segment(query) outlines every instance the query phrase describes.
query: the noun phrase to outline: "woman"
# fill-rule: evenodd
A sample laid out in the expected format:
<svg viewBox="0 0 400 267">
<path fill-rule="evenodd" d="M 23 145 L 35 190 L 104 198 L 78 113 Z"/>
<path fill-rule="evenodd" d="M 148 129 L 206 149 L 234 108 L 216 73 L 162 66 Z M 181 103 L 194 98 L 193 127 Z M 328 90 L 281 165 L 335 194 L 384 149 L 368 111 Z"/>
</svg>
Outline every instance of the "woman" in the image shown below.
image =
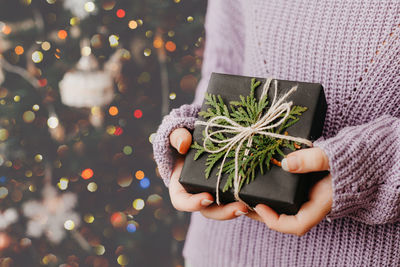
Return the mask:
<svg viewBox="0 0 400 267">
<path fill-rule="evenodd" d="M 213 0 L 208 3 L 206 22 L 206 44 L 201 80 L 198 86 L 194 102 L 174 110 L 165 117 L 158 130 L 154 143 L 154 155 L 163 179 L 169 187 L 172 203 L 178 210 L 193 211 L 184 251 L 184 258 L 193 266 L 400 266 L 400 136 L 400 1 L 347 1 L 343 0 L 299 1 L 275 1 Z M 211 72 L 218 72 L 258 77 L 273 77 L 279 79 L 322 83 L 324 87 L 328 105 L 323 137 L 314 142 L 314 148 L 298 151 L 290 155 L 284 165 L 286 170 L 294 172 L 306 172 L 330 169 L 330 174 L 312 188 L 309 200 L 295 216 L 279 216 L 265 205 L 258 205 L 255 212 L 248 212 L 244 206 L 238 202 L 216 207 L 213 197 L 207 193 L 189 195 L 177 181 L 182 167 L 182 159 L 173 159 L 172 148 L 185 155 L 191 141 L 189 130 L 193 128 Z"/>
</svg>

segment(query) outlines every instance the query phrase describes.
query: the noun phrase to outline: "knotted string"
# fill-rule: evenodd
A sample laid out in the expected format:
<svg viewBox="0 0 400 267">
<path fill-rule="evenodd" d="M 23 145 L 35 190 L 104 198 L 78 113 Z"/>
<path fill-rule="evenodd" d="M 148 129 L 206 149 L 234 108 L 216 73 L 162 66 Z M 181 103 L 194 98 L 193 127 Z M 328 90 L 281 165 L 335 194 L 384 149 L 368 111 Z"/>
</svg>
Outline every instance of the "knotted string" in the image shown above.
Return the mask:
<svg viewBox="0 0 400 267">
<path fill-rule="evenodd" d="M 236 200 L 245 204 L 248 208 L 252 209 L 248 204 L 239 197 L 239 190 L 242 178 L 239 172 L 239 153 L 245 141 L 247 141 L 247 145 L 244 154 L 244 158 L 247 157 L 255 134 L 302 143 L 310 147 L 314 145 L 307 139 L 296 137 L 269 132 L 267 131 L 279 126 L 288 118 L 293 102 L 285 102 L 290 95 L 297 90 L 297 86 L 293 87 L 285 94 L 281 98 L 277 99 L 277 80 L 275 80 L 274 93 L 271 106 L 263 116 L 259 115 L 257 122 L 250 126 L 242 126 L 226 116 L 218 116 L 211 118 L 206 122 L 202 121 L 196 121 L 194 125 L 201 125 L 205 126 L 205 138 L 203 142 L 204 149 L 209 153 L 217 153 L 227 150 L 222 161 L 218 175 L 216 187 L 216 203 L 220 206 L 219 189 L 224 164 L 227 157 L 232 148 L 236 145 L 234 162 L 235 164 L 234 180 L 233 184 L 234 190 L 234 196 Z M 272 78 L 268 78 L 264 84 L 262 94 L 260 99 L 262 100 L 267 97 Z M 213 151 L 206 146 L 208 140 L 215 144 L 225 144 L 225 145 Z M 212 137 L 220 133 L 233 134 L 233 137 L 221 140 Z M 286 114 L 280 120 L 274 123 L 282 114 Z M 213 128 L 219 129 L 214 131 Z"/>
</svg>

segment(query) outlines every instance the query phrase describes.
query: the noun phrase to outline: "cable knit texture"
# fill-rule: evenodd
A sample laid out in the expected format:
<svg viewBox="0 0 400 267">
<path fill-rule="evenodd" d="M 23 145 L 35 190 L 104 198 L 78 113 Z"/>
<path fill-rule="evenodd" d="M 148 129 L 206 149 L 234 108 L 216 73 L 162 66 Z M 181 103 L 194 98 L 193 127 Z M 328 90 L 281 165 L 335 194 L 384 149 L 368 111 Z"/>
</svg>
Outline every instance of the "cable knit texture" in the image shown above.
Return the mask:
<svg viewBox="0 0 400 267">
<path fill-rule="evenodd" d="M 333 192 L 333 206 L 329 216 L 331 222 L 324 220 L 301 238 L 269 230 L 265 225 L 244 216 L 228 221 L 217 221 L 206 219 L 199 212 L 193 213 L 184 249 L 184 256 L 194 266 L 363 266 L 400 266 L 400 71 L 400 2 L 391 0 L 352 1 L 342 0 L 295 0 L 291 1 L 235 0 L 209 0 L 206 21 L 206 43 L 202 75 L 193 104 L 174 111 L 163 120 L 154 143 L 154 152 L 162 177 L 168 182 L 173 164 L 168 137 L 171 130 L 181 126 L 192 128 L 199 106 L 202 102 L 211 71 L 243 75 L 322 83 L 324 87 L 328 104 L 328 108 L 322 137 L 314 143 L 327 153 L 331 169 Z"/>
</svg>

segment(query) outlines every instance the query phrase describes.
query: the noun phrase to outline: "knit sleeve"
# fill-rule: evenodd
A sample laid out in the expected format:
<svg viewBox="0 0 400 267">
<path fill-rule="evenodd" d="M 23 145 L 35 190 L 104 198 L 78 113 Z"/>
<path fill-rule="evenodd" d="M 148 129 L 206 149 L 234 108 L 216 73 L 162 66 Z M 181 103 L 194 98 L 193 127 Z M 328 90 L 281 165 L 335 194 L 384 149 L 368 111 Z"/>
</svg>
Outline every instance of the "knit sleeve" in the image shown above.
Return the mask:
<svg viewBox="0 0 400 267">
<path fill-rule="evenodd" d="M 368 224 L 380 224 L 400 221 L 400 119 L 389 115 L 385 115 L 365 124 L 344 128 L 334 137 L 324 140 L 319 140 L 314 143 L 325 151 L 328 156 L 331 169 L 333 188 L 333 203 L 331 212 L 327 217 L 333 219 L 346 216 Z"/>
<path fill-rule="evenodd" d="M 159 172 L 164 181 L 167 186 L 169 185 L 169 180 L 175 160 L 173 149 L 169 142 L 169 136 L 172 131 L 178 128 L 183 127 L 192 130 L 203 100 L 209 79 L 212 72 L 219 72 L 233 74 L 240 74 L 242 69 L 244 40 L 243 33 L 243 24 L 241 10 L 241 4 L 239 0 L 232 0 L 228 6 L 224 0 L 213 0 L 208 2 L 205 26 L 206 36 L 206 40 L 202 70 L 202 77 L 197 87 L 194 101 L 191 105 L 186 104 L 177 109 L 172 110 L 170 114 L 164 117 L 153 141 L 153 148 L 154 158 L 157 164 Z"/>
<path fill-rule="evenodd" d="M 174 109 L 167 115 L 163 119 L 163 120 L 156 133 L 156 135 L 153 141 L 153 148 L 154 158 L 157 164 L 159 172 L 167 187 L 169 184 L 169 180 L 172 170 L 174 163 L 174 158 L 171 146 L 169 140 L 169 136 L 172 131 L 178 128 L 186 128 L 190 130 L 194 129 L 194 123 L 197 117 L 197 113 L 200 111 L 200 106 L 195 104 L 184 104 L 180 108 Z"/>
<path fill-rule="evenodd" d="M 400 30 L 390 35 L 386 44 L 376 56 L 369 67 L 372 71 L 364 72 L 360 86 L 353 95 L 347 109 L 342 115 L 341 121 L 350 125 L 343 128 L 334 136 L 316 141 L 314 145 L 323 149 L 329 158 L 330 172 L 332 177 L 333 199 L 332 209 L 327 218 L 333 219 L 343 217 L 348 217 L 367 224 L 380 224 L 400 222 L 400 86 L 400 63 L 397 58 L 400 53 Z"/>
</svg>

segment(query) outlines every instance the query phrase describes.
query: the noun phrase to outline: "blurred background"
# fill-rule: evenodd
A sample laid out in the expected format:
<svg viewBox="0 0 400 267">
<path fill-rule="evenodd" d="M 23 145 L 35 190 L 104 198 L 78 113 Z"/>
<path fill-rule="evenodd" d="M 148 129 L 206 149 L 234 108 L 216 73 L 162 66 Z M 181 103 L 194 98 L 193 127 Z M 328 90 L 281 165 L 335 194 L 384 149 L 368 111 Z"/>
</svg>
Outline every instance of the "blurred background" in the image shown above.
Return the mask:
<svg viewBox="0 0 400 267">
<path fill-rule="evenodd" d="M 204 21 L 206 1 L 194 0 L 0 0 L 0 266 L 183 266 L 182 249 L 189 221 L 188 215 L 174 210 L 170 203 L 168 192 L 159 176 L 153 159 L 151 142 L 163 115 L 182 104 L 191 102 L 199 79 L 204 43 Z"/>
</svg>

